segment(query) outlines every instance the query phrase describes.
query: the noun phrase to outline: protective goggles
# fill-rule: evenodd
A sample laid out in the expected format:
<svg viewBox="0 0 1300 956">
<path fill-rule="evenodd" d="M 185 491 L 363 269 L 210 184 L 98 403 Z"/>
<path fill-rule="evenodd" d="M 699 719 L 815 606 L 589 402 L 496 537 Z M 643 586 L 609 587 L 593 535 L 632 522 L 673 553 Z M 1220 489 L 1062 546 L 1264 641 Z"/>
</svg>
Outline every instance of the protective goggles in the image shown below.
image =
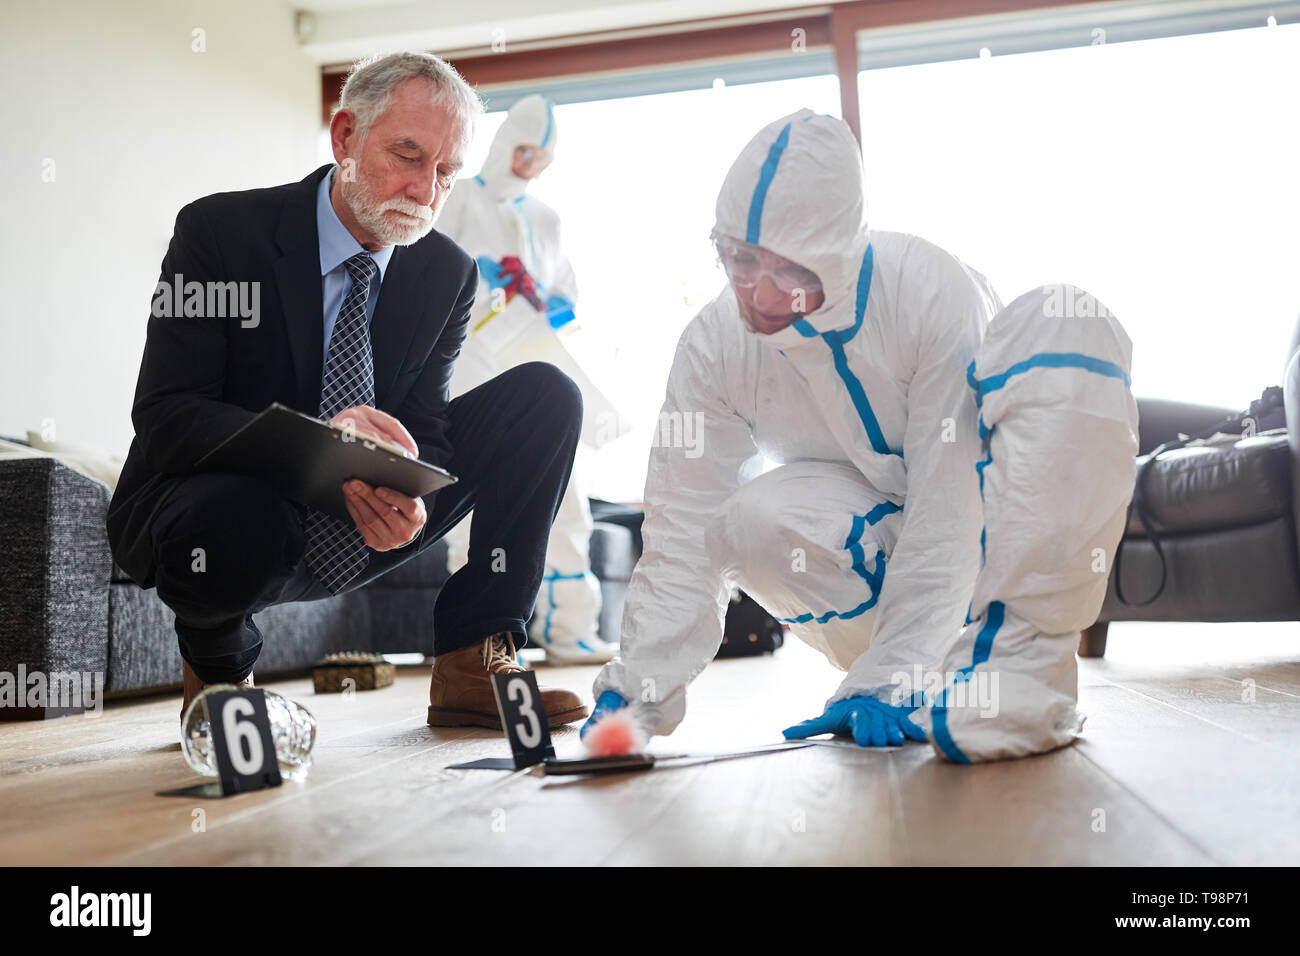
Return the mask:
<svg viewBox="0 0 1300 956">
<path fill-rule="evenodd" d="M 525 164 L 539 163 L 542 170 L 551 164 L 553 157 L 552 153 L 540 147 L 528 145 L 518 145 L 514 152 L 514 161 Z"/>
<path fill-rule="evenodd" d="M 800 289 L 809 295 L 822 291 L 821 281 L 814 272 L 758 246 L 725 238 L 714 240 L 719 259 L 731 282 L 738 287 L 751 288 L 758 285 L 763 276 L 767 275 L 777 289 L 789 295 Z"/>
</svg>

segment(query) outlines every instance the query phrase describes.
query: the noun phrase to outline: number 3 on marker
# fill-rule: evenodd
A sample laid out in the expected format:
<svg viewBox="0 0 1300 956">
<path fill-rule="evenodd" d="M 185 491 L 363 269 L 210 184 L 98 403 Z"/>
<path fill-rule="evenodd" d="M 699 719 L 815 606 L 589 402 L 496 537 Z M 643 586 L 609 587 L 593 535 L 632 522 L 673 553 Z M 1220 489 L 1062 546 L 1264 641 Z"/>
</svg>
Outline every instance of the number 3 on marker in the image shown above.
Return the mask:
<svg viewBox="0 0 1300 956">
<path fill-rule="evenodd" d="M 527 681 L 520 679 L 510 681 L 507 692 L 508 698 L 518 706 L 519 716 L 525 721 L 515 724 L 516 734 L 520 743 L 526 748 L 530 750 L 539 746 L 541 742 L 541 723 L 535 711 L 535 700 Z"/>
<path fill-rule="evenodd" d="M 491 679 L 502 727 L 509 741 L 515 767 L 521 769 L 534 765 L 554 754 L 544 709 L 539 709 L 541 694 L 532 671 L 492 675 Z"/>
</svg>

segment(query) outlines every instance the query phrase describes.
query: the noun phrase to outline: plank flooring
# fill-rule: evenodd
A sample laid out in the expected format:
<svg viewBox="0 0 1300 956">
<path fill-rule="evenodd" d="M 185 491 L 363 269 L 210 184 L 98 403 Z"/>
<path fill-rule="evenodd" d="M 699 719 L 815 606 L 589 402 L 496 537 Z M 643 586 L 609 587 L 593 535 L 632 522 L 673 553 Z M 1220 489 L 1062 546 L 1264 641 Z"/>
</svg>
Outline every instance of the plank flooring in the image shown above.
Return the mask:
<svg viewBox="0 0 1300 956">
<path fill-rule="evenodd" d="M 1296 865 L 1300 855 L 1300 625 L 1115 624 L 1105 660 L 1080 662 L 1080 707 L 1089 715 L 1082 740 L 1071 748 L 1031 759 L 972 767 L 947 765 L 920 744 L 881 752 L 824 744 L 792 752 L 601 778 L 548 778 L 535 771 L 449 770 L 454 762 L 508 754 L 503 737 L 487 730 L 434 730 L 424 725 L 428 667 L 402 668 L 394 688 L 352 695 L 314 695 L 306 678 L 264 685 L 304 703 L 319 719 L 314 769 L 305 781 L 223 800 L 164 797 L 157 792 L 197 783 L 177 744 L 179 694 L 109 703 L 98 718 L 69 717 L 42 723 L 0 724 L 0 864 L 145 865 L 704 864 L 1031 865 Z M 654 741 L 659 751 L 725 749 L 779 739 L 780 728 L 817 713 L 840 679 L 821 657 L 795 641 L 771 657 L 715 662 L 691 688 L 688 717 L 674 736 Z M 589 694 L 594 668 L 538 668 L 541 681 Z M 561 756 L 580 752 L 575 727 L 554 735 Z"/>
</svg>

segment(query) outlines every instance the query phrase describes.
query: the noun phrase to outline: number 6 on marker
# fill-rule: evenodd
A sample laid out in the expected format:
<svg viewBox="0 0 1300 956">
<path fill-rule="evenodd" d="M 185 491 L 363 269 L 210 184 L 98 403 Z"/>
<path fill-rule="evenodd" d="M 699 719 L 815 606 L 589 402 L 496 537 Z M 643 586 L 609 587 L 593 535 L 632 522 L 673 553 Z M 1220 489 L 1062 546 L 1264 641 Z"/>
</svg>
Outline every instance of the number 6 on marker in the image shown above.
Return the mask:
<svg viewBox="0 0 1300 956">
<path fill-rule="evenodd" d="M 281 785 L 281 779 L 264 693 L 261 689 L 250 688 L 245 690 L 211 691 L 202 698 L 212 737 L 212 749 L 220 780 L 221 793 L 225 795 Z"/>
<path fill-rule="evenodd" d="M 242 776 L 251 776 L 262 768 L 265 753 L 258 729 L 252 718 L 255 710 L 250 700 L 245 697 L 232 697 L 222 710 L 221 717 L 226 740 L 227 752 L 234 770 Z"/>
</svg>

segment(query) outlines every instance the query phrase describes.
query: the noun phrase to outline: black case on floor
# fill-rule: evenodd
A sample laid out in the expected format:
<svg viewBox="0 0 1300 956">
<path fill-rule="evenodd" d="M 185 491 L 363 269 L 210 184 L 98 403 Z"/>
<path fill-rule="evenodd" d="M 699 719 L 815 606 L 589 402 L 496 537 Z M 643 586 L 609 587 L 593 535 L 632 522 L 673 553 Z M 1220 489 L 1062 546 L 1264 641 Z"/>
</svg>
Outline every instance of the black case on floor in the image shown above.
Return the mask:
<svg viewBox="0 0 1300 956">
<path fill-rule="evenodd" d="M 750 656 L 772 652 L 783 645 L 784 626 L 743 591 L 735 590 L 726 614 L 723 641 L 716 656 L 720 658 Z M 589 499 L 594 521 L 621 525 L 632 531 L 637 557 L 642 553 L 641 527 L 644 515 L 640 508 L 596 499 Z"/>
<path fill-rule="evenodd" d="M 783 645 L 784 633 L 783 625 L 743 591 L 735 590 L 732 595 L 725 619 L 723 640 L 716 658 L 752 656 L 772 652 Z"/>
</svg>

